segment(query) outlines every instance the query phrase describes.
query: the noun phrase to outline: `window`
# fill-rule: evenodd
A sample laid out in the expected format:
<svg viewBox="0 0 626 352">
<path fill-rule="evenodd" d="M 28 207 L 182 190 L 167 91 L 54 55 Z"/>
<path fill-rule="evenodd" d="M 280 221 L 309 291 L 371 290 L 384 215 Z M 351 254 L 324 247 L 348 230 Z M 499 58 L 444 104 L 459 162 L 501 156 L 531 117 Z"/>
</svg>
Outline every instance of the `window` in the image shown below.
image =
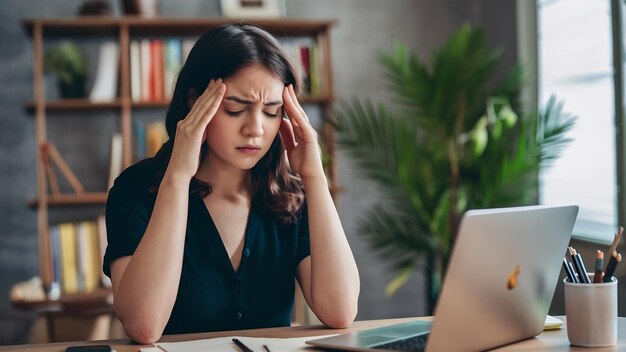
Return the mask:
<svg viewBox="0 0 626 352">
<path fill-rule="evenodd" d="M 617 226 L 617 184 L 616 175 L 614 97 L 611 19 L 611 0 L 538 0 L 538 33 L 539 97 L 542 107 L 551 95 L 556 95 L 558 99 L 564 101 L 564 110 L 579 117 L 570 135 L 573 140 L 558 161 L 540 174 L 540 202 L 547 204 L 578 204 L 580 209 L 573 235 L 587 240 L 611 243 Z"/>
</svg>

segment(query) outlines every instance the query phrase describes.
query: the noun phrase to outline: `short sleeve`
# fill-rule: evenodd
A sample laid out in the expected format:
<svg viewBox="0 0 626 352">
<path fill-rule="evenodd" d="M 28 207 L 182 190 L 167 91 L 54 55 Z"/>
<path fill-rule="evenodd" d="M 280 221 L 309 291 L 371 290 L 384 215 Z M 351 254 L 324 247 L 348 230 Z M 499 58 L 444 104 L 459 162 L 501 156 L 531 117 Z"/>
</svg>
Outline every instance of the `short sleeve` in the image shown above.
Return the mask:
<svg viewBox="0 0 626 352">
<path fill-rule="evenodd" d="M 115 182 L 108 195 L 105 214 L 106 220 L 107 240 L 108 242 L 103 261 L 103 271 L 107 276 L 111 277 L 110 266 L 113 261 L 118 258 L 132 255 L 135 251 L 141 240 L 148 224 L 154 203 L 153 198 L 146 188 L 141 186 L 135 182 L 127 175 L 122 174 Z"/>
<path fill-rule="evenodd" d="M 300 218 L 298 232 L 297 248 L 296 257 L 296 264 L 298 264 L 304 259 L 310 255 L 310 245 L 309 228 L 308 213 L 308 209 L 306 203 L 301 207 L 300 214 Z"/>
</svg>

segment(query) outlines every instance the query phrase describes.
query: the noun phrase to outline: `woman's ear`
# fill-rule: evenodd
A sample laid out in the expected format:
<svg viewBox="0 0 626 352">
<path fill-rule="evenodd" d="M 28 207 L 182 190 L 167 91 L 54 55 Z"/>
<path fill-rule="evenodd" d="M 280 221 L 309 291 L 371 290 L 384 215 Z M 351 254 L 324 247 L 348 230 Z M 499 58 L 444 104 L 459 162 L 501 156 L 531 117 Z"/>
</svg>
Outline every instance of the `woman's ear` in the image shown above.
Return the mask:
<svg viewBox="0 0 626 352">
<path fill-rule="evenodd" d="M 188 91 L 188 108 L 191 109 L 195 103 L 198 97 L 197 91 L 193 88 L 189 88 Z"/>
</svg>

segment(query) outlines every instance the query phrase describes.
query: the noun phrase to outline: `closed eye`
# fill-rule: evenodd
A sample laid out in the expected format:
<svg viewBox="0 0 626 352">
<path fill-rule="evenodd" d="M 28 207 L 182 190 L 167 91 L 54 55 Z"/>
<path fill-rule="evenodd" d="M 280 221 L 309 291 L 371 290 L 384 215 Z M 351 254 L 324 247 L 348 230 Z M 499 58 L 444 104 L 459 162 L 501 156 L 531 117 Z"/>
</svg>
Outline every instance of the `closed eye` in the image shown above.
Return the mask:
<svg viewBox="0 0 626 352">
<path fill-rule="evenodd" d="M 244 110 L 234 111 L 226 110 L 226 113 L 230 116 L 236 117 L 241 115 L 242 114 Z"/>
<path fill-rule="evenodd" d="M 237 117 L 241 115 L 245 110 L 246 109 L 242 110 L 235 111 L 229 110 L 225 110 L 228 115 L 233 117 Z M 273 118 L 277 117 L 280 110 L 279 110 L 274 113 L 269 113 L 271 112 L 264 111 L 264 114 L 269 117 Z"/>
</svg>

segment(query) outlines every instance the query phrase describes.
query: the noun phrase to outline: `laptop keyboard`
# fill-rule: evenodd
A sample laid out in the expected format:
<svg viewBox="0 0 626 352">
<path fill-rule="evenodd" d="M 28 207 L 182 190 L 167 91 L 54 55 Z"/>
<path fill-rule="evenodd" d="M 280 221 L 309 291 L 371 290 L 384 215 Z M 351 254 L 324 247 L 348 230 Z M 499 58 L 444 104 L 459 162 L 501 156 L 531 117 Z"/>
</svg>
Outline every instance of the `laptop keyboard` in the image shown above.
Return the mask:
<svg viewBox="0 0 626 352">
<path fill-rule="evenodd" d="M 429 334 L 424 334 L 405 339 L 383 344 L 373 347 L 375 349 L 381 349 L 399 351 L 418 351 L 420 352 L 425 350 Z"/>
</svg>

